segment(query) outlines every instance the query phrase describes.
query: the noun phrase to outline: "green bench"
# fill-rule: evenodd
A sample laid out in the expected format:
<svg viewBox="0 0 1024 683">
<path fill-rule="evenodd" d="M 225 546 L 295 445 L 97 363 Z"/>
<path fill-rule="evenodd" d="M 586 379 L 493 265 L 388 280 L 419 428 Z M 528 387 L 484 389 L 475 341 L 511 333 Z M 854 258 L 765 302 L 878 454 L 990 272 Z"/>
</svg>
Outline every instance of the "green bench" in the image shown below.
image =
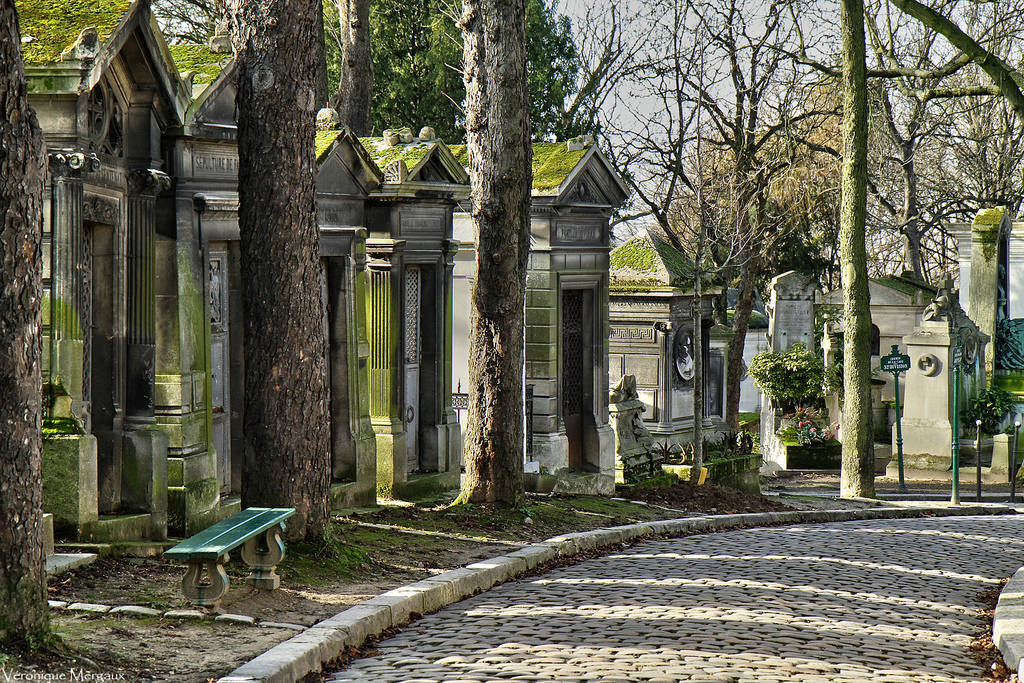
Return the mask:
<svg viewBox="0 0 1024 683">
<path fill-rule="evenodd" d="M 164 552 L 164 558 L 181 560 L 187 563 L 187 569 L 182 581 L 182 589 L 185 596 L 196 604 L 217 609 L 220 600 L 228 590 L 229 580 L 224 567 L 229 558 L 229 552 L 241 546 L 241 556 L 253 571 L 246 579 L 247 583 L 257 588 L 273 590 L 280 586 L 280 578 L 275 571 L 276 565 L 284 558 L 284 545 L 281 536 L 285 520 L 295 513 L 294 508 L 264 508 L 252 507 L 235 514 L 207 528 Z"/>
</svg>

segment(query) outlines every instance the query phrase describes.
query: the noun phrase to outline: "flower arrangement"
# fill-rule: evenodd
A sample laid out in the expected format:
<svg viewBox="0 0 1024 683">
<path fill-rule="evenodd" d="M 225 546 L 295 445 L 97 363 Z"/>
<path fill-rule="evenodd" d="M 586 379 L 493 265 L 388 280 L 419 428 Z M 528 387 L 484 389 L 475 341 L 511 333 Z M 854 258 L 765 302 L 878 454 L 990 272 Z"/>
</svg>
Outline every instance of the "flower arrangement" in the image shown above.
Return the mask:
<svg viewBox="0 0 1024 683">
<path fill-rule="evenodd" d="M 800 445 L 808 446 L 812 446 L 832 441 L 834 438 L 834 433 L 829 427 L 819 427 L 812 419 L 803 419 L 796 423 L 795 428 L 797 440 Z"/>
</svg>

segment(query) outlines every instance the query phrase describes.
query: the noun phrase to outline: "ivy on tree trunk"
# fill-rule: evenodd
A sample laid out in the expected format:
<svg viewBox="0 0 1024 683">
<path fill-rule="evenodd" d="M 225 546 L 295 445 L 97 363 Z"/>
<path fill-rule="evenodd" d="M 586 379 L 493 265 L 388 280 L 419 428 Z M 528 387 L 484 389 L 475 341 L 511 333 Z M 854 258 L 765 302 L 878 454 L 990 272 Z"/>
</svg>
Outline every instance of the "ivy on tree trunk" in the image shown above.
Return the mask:
<svg viewBox="0 0 1024 683">
<path fill-rule="evenodd" d="M 0 509 L 5 517 L 0 527 L 0 640 L 26 641 L 45 633 L 48 621 L 46 600 L 42 514 L 41 444 L 41 256 L 43 169 L 42 140 L 37 118 L 28 103 L 17 14 L 12 0 L 0 0 L 0 141 L 0 331 L 0 413 Z"/>
<path fill-rule="evenodd" d="M 236 0 L 231 16 L 238 69 L 239 220 L 245 325 L 245 466 L 242 482 L 242 496 L 245 506 L 296 507 L 296 513 L 287 524 L 289 538 L 322 536 L 327 524 L 330 470 L 328 395 L 322 283 L 324 275 L 319 253 L 314 186 L 317 170 L 314 149 L 318 24 L 321 7 L 319 0 Z"/>
<path fill-rule="evenodd" d="M 469 411 L 465 442 L 466 478 L 460 502 L 500 502 L 517 506 L 523 498 L 525 311 L 525 281 L 530 242 L 529 215 L 532 181 L 530 131 L 526 73 L 525 8 L 523 0 L 465 0 L 460 25 L 463 34 L 466 91 L 466 123 L 470 168 L 472 215 L 477 244 L 476 277 L 472 298 L 470 330 Z"/>
</svg>

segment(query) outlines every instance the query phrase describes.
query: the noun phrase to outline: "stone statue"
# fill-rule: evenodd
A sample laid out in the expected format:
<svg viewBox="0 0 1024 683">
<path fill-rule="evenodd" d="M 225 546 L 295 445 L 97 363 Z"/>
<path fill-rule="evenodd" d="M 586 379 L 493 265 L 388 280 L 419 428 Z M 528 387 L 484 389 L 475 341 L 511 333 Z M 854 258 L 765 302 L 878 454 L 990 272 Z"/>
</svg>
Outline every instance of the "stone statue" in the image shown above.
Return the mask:
<svg viewBox="0 0 1024 683">
<path fill-rule="evenodd" d="M 623 481 L 634 482 L 660 473 L 661 460 L 654 452 L 654 439 L 641 418 L 645 407 L 639 396 L 634 375 L 624 375 L 612 389 L 609 396 L 611 422 L 616 436 L 616 450 L 617 468 L 623 471 Z"/>
</svg>

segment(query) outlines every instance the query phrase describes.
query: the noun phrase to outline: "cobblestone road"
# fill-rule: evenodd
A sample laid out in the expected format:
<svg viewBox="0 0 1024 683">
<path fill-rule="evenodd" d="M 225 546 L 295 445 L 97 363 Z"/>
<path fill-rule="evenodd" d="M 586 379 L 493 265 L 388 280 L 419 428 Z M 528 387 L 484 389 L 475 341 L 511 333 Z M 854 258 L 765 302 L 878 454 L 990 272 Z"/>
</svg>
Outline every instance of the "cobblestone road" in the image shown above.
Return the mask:
<svg viewBox="0 0 1024 683">
<path fill-rule="evenodd" d="M 976 681 L 982 672 L 967 650 L 971 635 L 977 630 L 978 592 L 989 589 L 1024 564 L 1024 517 L 956 517 L 941 519 L 870 521 L 743 530 L 649 543 L 493 589 L 417 621 L 397 636 L 379 644 L 379 653 L 332 675 L 331 681 L 419 682 L 494 681 L 743 681 Z"/>
</svg>

